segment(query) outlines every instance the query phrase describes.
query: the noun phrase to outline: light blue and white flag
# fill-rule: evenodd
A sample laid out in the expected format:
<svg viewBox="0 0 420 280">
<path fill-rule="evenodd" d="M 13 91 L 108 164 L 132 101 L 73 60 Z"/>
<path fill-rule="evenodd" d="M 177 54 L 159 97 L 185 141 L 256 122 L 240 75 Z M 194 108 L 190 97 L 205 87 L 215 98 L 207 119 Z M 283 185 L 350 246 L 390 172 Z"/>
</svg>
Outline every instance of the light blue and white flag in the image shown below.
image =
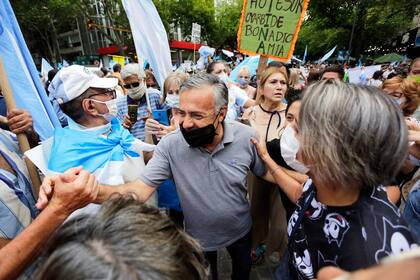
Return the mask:
<svg viewBox="0 0 420 280">
<path fill-rule="evenodd" d="M 292 60 L 298 61 L 300 63 L 304 62 L 293 55 L 292 58 Z"/>
<path fill-rule="evenodd" d="M 318 64 L 321 64 L 322 63 L 332 56 L 332 55 L 335 51 L 337 47 L 336 45 L 334 48 L 333 48 L 321 58 L 318 62 Z"/>
<path fill-rule="evenodd" d="M 134 40 L 137 55 L 145 58 L 150 64 L 154 72 L 157 81 L 160 87 L 163 88 L 163 83 L 166 77 L 171 73 L 172 69 L 170 50 L 166 31 L 159 15 L 152 1 L 153 0 L 123 0 L 122 2 L 129 21 Z"/>
<path fill-rule="evenodd" d="M 236 67 L 232 70 L 228 79 L 236 83 L 240 82 L 237 78 L 238 72 L 244 67 L 246 67 L 250 72 L 251 77 L 255 75 L 258 67 L 260 56 L 259 55 L 255 56 L 251 56 L 246 58 Z M 270 63 L 274 59 L 268 59 L 266 63 Z"/>
<path fill-rule="evenodd" d="M 62 63 L 62 67 L 67 67 L 71 65 L 67 62 L 67 61 L 63 59 Z"/>
<path fill-rule="evenodd" d="M 246 68 L 249 70 L 251 77 L 255 75 L 256 75 L 256 71 L 258 67 L 260 55 L 256 56 L 251 56 L 246 58 L 236 67 L 231 71 L 229 78 L 232 81 L 236 83 L 240 81 L 237 78 L 238 73 L 241 69 L 245 67 Z"/>
<path fill-rule="evenodd" d="M 304 56 L 303 54 L 302 64 L 305 64 L 306 60 L 307 52 L 307 44 L 305 47 Z"/>
<path fill-rule="evenodd" d="M 42 58 L 41 63 L 41 76 L 44 77 L 45 81 L 46 81 L 48 77 L 48 73 L 49 71 L 54 69 L 48 62 L 46 59 Z"/>
<path fill-rule="evenodd" d="M 31 113 L 34 123 L 35 129 L 40 136 L 42 140 L 47 138 L 53 135 L 53 128 L 61 126 L 43 87 L 33 60 L 25 42 L 12 8 L 8 0 L 0 1 L 0 56 L 3 61 L 7 76 L 13 92 L 17 107 L 26 109 Z"/>
</svg>

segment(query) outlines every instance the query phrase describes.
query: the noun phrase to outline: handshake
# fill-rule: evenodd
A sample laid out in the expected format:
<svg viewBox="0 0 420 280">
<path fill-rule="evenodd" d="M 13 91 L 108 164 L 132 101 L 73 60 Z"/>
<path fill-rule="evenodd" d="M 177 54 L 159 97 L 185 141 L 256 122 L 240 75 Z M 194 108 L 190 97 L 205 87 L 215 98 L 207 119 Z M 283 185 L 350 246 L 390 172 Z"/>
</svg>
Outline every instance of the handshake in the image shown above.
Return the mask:
<svg viewBox="0 0 420 280">
<path fill-rule="evenodd" d="M 55 212 L 64 217 L 66 217 L 76 210 L 96 201 L 99 193 L 99 185 L 94 175 L 90 174 L 89 172 L 82 169 L 82 167 L 76 167 L 68 170 L 63 174 L 47 177 L 44 180 L 40 188 L 38 200 L 36 204 L 36 207 L 41 210 L 47 207 L 52 208 Z"/>
</svg>

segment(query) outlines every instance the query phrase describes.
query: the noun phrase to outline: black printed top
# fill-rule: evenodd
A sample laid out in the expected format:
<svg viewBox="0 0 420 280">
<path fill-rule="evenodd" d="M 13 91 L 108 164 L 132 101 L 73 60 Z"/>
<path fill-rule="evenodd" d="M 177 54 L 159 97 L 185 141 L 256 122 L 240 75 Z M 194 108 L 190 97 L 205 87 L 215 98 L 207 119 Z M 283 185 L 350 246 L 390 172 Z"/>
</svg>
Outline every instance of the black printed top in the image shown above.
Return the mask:
<svg viewBox="0 0 420 280">
<path fill-rule="evenodd" d="M 288 232 L 289 236 L 298 219 L 300 212 L 305 212 L 303 217 L 290 240 L 289 248 L 290 258 L 290 268 L 292 276 L 297 279 L 310 279 L 315 278 L 318 271 L 325 266 L 336 266 L 347 271 L 351 271 L 369 266 L 378 263 L 380 259 L 392 254 L 396 254 L 417 246 L 400 212 L 387 198 L 386 190 L 382 187 L 371 188 L 362 191 L 357 202 L 350 206 L 338 207 L 327 206 L 317 201 L 315 185 L 309 179 L 305 184 L 303 193 L 298 202 L 297 206 L 288 223 Z M 302 211 L 306 201 L 309 207 Z M 312 197 L 311 203 L 307 202 Z"/>
</svg>

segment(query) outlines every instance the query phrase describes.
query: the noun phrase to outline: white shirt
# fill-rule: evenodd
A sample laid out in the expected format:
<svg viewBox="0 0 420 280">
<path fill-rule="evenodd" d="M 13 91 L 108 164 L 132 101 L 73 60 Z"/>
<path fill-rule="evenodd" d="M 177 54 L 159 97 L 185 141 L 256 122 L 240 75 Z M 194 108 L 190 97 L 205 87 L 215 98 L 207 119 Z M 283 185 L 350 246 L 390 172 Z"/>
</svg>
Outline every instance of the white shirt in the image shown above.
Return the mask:
<svg viewBox="0 0 420 280">
<path fill-rule="evenodd" d="M 246 92 L 237 86 L 233 84 L 229 86 L 228 99 L 228 110 L 226 118 L 228 120 L 237 120 L 238 116 L 237 106 L 238 107 L 243 107 L 248 100 L 249 98 Z"/>
</svg>

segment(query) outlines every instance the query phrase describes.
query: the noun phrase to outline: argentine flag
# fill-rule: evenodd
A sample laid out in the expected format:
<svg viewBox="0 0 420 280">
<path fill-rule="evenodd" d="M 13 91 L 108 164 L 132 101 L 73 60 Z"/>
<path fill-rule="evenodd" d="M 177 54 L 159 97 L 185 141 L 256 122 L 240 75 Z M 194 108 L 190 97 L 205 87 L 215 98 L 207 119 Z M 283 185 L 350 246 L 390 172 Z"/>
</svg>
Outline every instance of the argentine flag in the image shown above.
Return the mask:
<svg viewBox="0 0 420 280">
<path fill-rule="evenodd" d="M 54 136 L 41 144 L 25 153 L 34 164 L 46 175 L 52 175 L 62 173 L 68 169 L 74 167 L 81 166 L 86 170 L 95 175 L 99 183 L 110 185 L 118 185 L 130 182 L 139 178 L 145 168 L 143 152 L 152 152 L 156 146 L 147 144 L 136 138 L 126 129 L 122 127 L 118 120 L 114 118 L 111 123 L 91 129 L 86 129 L 69 118 L 68 119 L 69 126 L 65 128 L 56 128 Z M 95 204 L 89 204 L 88 206 L 77 211 L 72 217 L 76 216 L 82 213 L 93 213 L 97 210 L 99 206 Z M 155 196 L 150 201 L 151 205 L 156 205 Z"/>
<path fill-rule="evenodd" d="M 130 24 L 131 29 L 137 54 L 141 54 L 150 64 L 155 74 L 156 79 L 160 87 L 163 88 L 163 83 L 166 78 L 172 71 L 171 55 L 166 31 L 160 17 L 152 0 L 122 0 L 123 6 Z"/>
<path fill-rule="evenodd" d="M 60 123 L 46 94 L 40 79 L 39 75 L 24 39 L 11 6 L 8 0 L 0 1 L 0 56 L 2 60 L 13 92 L 14 98 L 18 107 L 28 110 L 31 114 L 34 122 L 34 127 L 42 140 L 52 137 L 54 127 L 60 127 Z"/>
</svg>

